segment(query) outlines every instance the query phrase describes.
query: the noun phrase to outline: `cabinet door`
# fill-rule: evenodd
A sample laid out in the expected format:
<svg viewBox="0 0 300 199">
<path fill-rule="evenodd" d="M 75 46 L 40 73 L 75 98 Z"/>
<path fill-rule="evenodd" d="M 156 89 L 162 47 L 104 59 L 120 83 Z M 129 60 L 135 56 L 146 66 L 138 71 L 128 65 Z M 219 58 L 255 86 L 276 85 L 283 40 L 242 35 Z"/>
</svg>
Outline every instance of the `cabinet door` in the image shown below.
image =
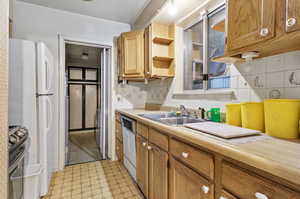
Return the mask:
<svg viewBox="0 0 300 199">
<path fill-rule="evenodd" d="M 286 0 L 286 31 L 288 32 L 297 31 L 295 30 L 300 30 L 300 1 L 298 0 Z"/>
<path fill-rule="evenodd" d="M 231 194 L 224 190 L 222 190 L 221 195 L 219 198 L 220 199 L 239 199 L 237 198 Z"/>
<path fill-rule="evenodd" d="M 185 198 L 192 199 L 213 199 L 214 197 L 214 188 L 212 184 L 204 178 L 197 173 L 180 162 L 172 158 L 171 157 L 170 164 L 170 199 L 181 199 Z"/>
<path fill-rule="evenodd" d="M 157 147 L 153 145 L 149 145 L 149 195 L 148 199 L 167 199 L 168 197 L 168 154 Z"/>
<path fill-rule="evenodd" d="M 144 32 L 142 31 L 138 31 L 134 32 L 130 32 L 124 33 L 122 34 L 123 48 L 124 51 L 123 56 L 124 63 L 123 70 L 125 78 L 127 76 L 125 75 L 137 76 L 144 75 Z"/>
<path fill-rule="evenodd" d="M 147 78 L 149 78 L 151 77 L 151 73 L 152 59 L 152 39 L 150 30 L 150 26 L 145 29 L 144 39 L 145 39 L 144 43 L 145 53 L 145 74 Z"/>
<path fill-rule="evenodd" d="M 271 38 L 275 36 L 275 18 L 276 0 L 227 0 L 227 47 L 228 51 L 237 49 L 251 45 Z"/>
<path fill-rule="evenodd" d="M 137 136 L 136 139 L 136 167 L 137 179 L 137 183 L 144 195 L 148 198 L 148 149 L 147 151 L 148 144 L 146 140 L 140 136 Z"/>
</svg>

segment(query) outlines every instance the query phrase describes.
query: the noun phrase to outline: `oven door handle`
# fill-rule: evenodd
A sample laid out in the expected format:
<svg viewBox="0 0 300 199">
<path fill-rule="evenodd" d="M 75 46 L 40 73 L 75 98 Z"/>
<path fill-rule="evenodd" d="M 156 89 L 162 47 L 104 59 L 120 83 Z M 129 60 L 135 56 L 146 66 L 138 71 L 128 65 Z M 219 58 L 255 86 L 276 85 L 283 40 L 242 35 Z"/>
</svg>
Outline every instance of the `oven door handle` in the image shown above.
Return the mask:
<svg viewBox="0 0 300 199">
<path fill-rule="evenodd" d="M 24 158 L 25 154 L 25 152 L 22 152 L 20 156 L 19 154 L 19 156 L 9 168 L 9 173 L 13 173 L 11 172 L 15 170 L 15 169 L 18 165 L 20 161 Z"/>
</svg>

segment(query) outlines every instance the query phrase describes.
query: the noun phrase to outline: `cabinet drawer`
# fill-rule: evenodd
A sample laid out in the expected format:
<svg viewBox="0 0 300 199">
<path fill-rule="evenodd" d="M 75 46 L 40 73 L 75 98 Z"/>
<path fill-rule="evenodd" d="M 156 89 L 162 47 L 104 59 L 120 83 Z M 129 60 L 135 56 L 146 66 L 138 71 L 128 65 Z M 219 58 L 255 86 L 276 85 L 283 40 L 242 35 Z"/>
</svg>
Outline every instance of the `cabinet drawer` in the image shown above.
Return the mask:
<svg viewBox="0 0 300 199">
<path fill-rule="evenodd" d="M 162 149 L 166 151 L 168 151 L 168 136 L 161 133 L 153 129 L 149 129 L 149 141 L 154 144 L 156 145 Z"/>
<path fill-rule="evenodd" d="M 219 198 L 220 199 L 239 199 L 236 197 L 224 190 L 222 190 L 221 195 Z"/>
<path fill-rule="evenodd" d="M 147 139 L 148 139 L 148 133 L 149 129 L 148 131 L 148 126 L 145 125 L 139 122 L 137 124 L 137 134 Z"/>
<path fill-rule="evenodd" d="M 115 123 L 116 127 L 115 125 L 116 138 L 121 142 L 123 142 L 123 138 L 122 131 L 121 123 L 116 120 L 115 122 L 116 124 Z"/>
<path fill-rule="evenodd" d="M 243 199 L 259 199 L 263 198 L 268 199 L 299 199 L 299 193 L 294 192 L 283 187 L 268 180 L 255 175 L 247 171 L 245 171 L 228 163 L 223 163 L 222 168 L 222 184 L 225 188 L 225 189 L 229 191 L 237 197 Z"/>
<path fill-rule="evenodd" d="M 173 139 L 170 142 L 170 151 L 172 155 L 186 163 L 207 177 L 211 179 L 215 178 L 214 177 L 214 164 L 213 155 L 210 154 L 206 152 L 200 150 L 196 148 L 183 143 Z"/>
</svg>

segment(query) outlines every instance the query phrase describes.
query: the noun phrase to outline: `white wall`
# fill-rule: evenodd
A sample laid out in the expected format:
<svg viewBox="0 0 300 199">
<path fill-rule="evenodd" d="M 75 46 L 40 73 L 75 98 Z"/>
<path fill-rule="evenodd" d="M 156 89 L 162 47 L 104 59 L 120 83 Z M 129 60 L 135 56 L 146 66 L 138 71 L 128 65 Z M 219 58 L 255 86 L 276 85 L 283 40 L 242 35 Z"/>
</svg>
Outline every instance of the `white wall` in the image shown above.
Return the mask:
<svg viewBox="0 0 300 199">
<path fill-rule="evenodd" d="M 119 36 L 121 32 L 125 32 L 130 30 L 130 25 L 122 23 L 90 17 L 64 11 L 44 7 L 17 1 L 14 4 L 14 16 L 13 37 L 23 39 L 45 42 L 52 52 L 55 58 L 55 77 L 57 82 L 55 95 L 56 99 L 56 116 L 54 133 L 56 134 L 55 147 L 58 150 L 58 121 L 59 117 L 58 110 L 58 84 L 59 80 L 58 69 L 58 34 L 61 34 L 67 37 L 76 38 L 83 40 L 92 41 L 96 43 L 113 46 L 114 37 Z M 58 151 L 55 152 L 57 162 L 55 167 L 58 168 Z M 113 67 L 113 75 L 114 73 L 115 65 Z M 115 151 L 110 148 L 110 152 Z M 112 95 L 115 96 L 114 90 Z"/>
</svg>

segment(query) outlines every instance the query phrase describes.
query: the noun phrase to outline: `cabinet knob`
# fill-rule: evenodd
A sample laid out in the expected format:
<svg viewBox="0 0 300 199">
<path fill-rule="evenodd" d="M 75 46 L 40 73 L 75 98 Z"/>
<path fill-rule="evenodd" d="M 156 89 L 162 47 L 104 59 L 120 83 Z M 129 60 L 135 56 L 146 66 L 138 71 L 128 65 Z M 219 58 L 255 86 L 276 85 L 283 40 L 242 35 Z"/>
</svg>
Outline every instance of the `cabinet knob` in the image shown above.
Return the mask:
<svg viewBox="0 0 300 199">
<path fill-rule="evenodd" d="M 222 196 L 218 199 L 229 199 L 227 198 Z"/>
<path fill-rule="evenodd" d="M 201 187 L 201 188 L 204 194 L 207 194 L 209 191 L 209 187 L 204 185 Z"/>
<path fill-rule="evenodd" d="M 141 144 L 145 147 L 147 144 L 148 143 L 144 142 Z"/>
<path fill-rule="evenodd" d="M 268 35 L 269 33 L 269 29 L 267 28 L 262 28 L 260 31 L 260 35 L 264 37 Z"/>
<path fill-rule="evenodd" d="M 268 199 L 268 197 L 266 195 L 259 192 L 256 192 L 255 195 L 256 198 L 259 199 Z"/>
<path fill-rule="evenodd" d="M 152 150 L 152 147 L 150 146 L 147 147 L 148 150 Z"/>
<path fill-rule="evenodd" d="M 288 20 L 287 18 L 286 25 L 287 27 L 291 27 L 295 25 L 297 21 L 296 18 L 289 18 Z"/>
<path fill-rule="evenodd" d="M 184 158 L 188 158 L 189 154 L 185 152 L 182 152 L 182 157 Z"/>
</svg>

